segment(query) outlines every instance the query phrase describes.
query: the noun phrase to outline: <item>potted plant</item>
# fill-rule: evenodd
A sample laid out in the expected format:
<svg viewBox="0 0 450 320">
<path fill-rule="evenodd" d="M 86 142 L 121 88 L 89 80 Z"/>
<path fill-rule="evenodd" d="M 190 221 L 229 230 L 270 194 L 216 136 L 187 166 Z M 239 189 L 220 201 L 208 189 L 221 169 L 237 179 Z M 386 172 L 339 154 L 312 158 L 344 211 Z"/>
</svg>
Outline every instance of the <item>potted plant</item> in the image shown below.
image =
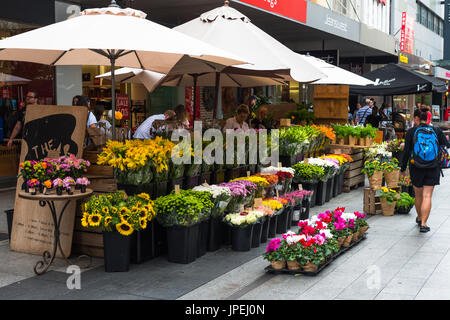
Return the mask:
<svg viewBox="0 0 450 320">
<path fill-rule="evenodd" d="M 413 189 L 412 182 L 410 176 L 400 176 L 399 183 L 399 184 L 401 187 L 401 191 L 404 192 L 408 193 L 410 196 L 414 198 L 415 196 L 414 187 Z"/>
<path fill-rule="evenodd" d="M 308 163 L 308 164 L 304 162 L 300 162 L 293 166 L 295 173 L 293 181 L 297 184 L 301 184 L 305 190 L 313 191 L 311 202 L 311 207 L 315 206 L 318 184 L 319 180 L 320 180 L 324 177 L 325 173 L 324 169 L 318 166 L 314 166 Z"/>
<path fill-rule="evenodd" d="M 192 262 L 197 258 L 198 252 L 200 223 L 205 215 L 207 215 L 207 211 L 212 209 L 214 205 L 211 201 L 206 201 L 206 199 L 197 197 L 196 191 L 181 190 L 179 194 L 172 191 L 169 195 L 157 198 L 154 202 L 154 206 L 157 219 L 167 232 L 168 258 L 169 262 L 182 263 L 188 263 Z"/>
<path fill-rule="evenodd" d="M 224 217 L 224 222 L 228 224 L 231 228 L 231 234 L 232 250 L 237 251 L 249 251 L 251 247 L 252 238 L 254 225 L 258 222 L 258 217 L 254 214 L 250 214 L 245 211 L 239 213 L 229 214 Z"/>
<path fill-rule="evenodd" d="M 215 251 L 219 249 L 222 243 L 223 236 L 222 231 L 223 230 L 221 226 L 223 218 L 224 213 L 228 205 L 232 198 L 232 193 L 229 187 L 212 185 L 210 186 L 198 186 L 193 189 L 193 191 L 205 192 L 209 192 L 211 195 L 213 200 L 214 206 L 211 211 L 211 217 L 209 221 L 208 230 L 207 251 Z"/>
<path fill-rule="evenodd" d="M 383 171 L 382 172 L 383 167 L 382 166 L 378 160 L 375 160 L 371 161 L 365 161 L 364 166 L 364 168 L 360 171 L 368 176 L 370 187 L 372 190 L 376 190 L 381 189 L 382 185 Z"/>
<path fill-rule="evenodd" d="M 408 193 L 402 192 L 397 202 L 396 203 L 396 212 L 394 213 L 403 214 L 408 214 L 412 208 L 415 204 L 415 198 L 411 197 Z"/>
<path fill-rule="evenodd" d="M 93 228 L 100 228 L 103 232 L 103 237 L 105 264 L 105 272 L 124 272 L 129 271 L 131 242 L 131 236 L 135 231 L 147 228 L 148 222 L 153 216 L 153 210 L 151 205 L 147 201 L 148 195 L 125 199 L 124 194 L 120 192 L 116 192 L 111 194 L 103 194 L 91 197 L 89 201 L 83 205 L 84 212 L 81 221 L 82 227 Z"/>
<path fill-rule="evenodd" d="M 394 213 L 396 205 L 396 202 L 400 199 L 400 195 L 395 190 L 386 188 L 387 187 L 382 187 L 382 191 L 380 195 L 380 198 L 382 210 L 382 214 L 386 216 L 392 216 Z"/>
<path fill-rule="evenodd" d="M 44 188 L 45 186 L 45 192 L 43 193 L 48 195 L 50 190 L 52 189 L 52 181 L 50 180 L 46 180 L 43 183 Z"/>
<path fill-rule="evenodd" d="M 63 180 L 60 178 L 55 178 L 52 183 L 56 190 L 57 195 L 62 195 L 63 187 Z"/>
<path fill-rule="evenodd" d="M 86 188 L 90 183 L 90 181 L 85 177 L 81 178 L 78 178 L 76 181 L 76 185 L 78 185 L 80 190 L 81 190 L 81 193 L 85 193 L 86 192 Z"/>
<path fill-rule="evenodd" d="M 76 185 L 75 184 L 75 180 L 71 177 L 67 177 L 63 179 L 63 187 L 67 192 L 70 195 L 74 194 L 73 193 L 72 186 Z"/>
<path fill-rule="evenodd" d="M 278 220 L 279 216 L 283 213 L 284 209 L 283 205 L 279 201 L 272 199 L 267 199 L 262 202 L 262 205 L 266 207 L 274 212 L 271 216 L 269 223 L 269 228 L 268 237 L 271 238 L 275 237 L 276 234 L 279 229 L 278 224 Z M 280 225 L 282 225 L 281 229 L 284 230 L 280 233 L 286 232 L 283 226 L 281 219 L 280 220 Z"/>
<path fill-rule="evenodd" d="M 359 237 L 363 237 L 369 228 L 369 226 L 366 220 L 364 219 L 366 216 L 365 214 L 359 213 L 358 211 L 354 213 L 356 217 L 356 223 L 358 227 L 359 231 Z"/>
<path fill-rule="evenodd" d="M 271 240 L 266 248 L 266 252 L 263 255 L 264 259 L 268 260 L 271 264 L 272 268 L 275 270 L 281 270 L 285 268 L 286 266 L 285 254 L 284 250 L 285 248 L 282 244 L 282 240 L 279 238 L 275 238 Z"/>
<path fill-rule="evenodd" d="M 33 178 L 27 181 L 27 185 L 29 189 L 29 191 L 32 195 L 36 195 L 37 190 L 35 189 L 39 187 L 40 183 L 38 180 Z"/>
<path fill-rule="evenodd" d="M 397 188 L 398 186 L 400 174 L 400 168 L 398 165 L 398 160 L 395 158 L 391 158 L 391 159 L 381 164 L 384 175 L 386 182 L 388 188 Z"/>
</svg>

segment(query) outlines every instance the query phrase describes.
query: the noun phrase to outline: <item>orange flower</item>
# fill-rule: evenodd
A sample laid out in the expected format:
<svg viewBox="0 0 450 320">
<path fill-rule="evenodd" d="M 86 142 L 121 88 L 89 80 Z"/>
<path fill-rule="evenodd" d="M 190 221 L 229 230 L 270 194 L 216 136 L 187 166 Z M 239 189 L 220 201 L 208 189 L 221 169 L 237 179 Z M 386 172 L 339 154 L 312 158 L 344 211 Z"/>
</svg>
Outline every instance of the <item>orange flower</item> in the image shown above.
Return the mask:
<svg viewBox="0 0 450 320">
<path fill-rule="evenodd" d="M 325 135 L 328 139 L 333 140 L 335 139 L 335 134 L 333 129 L 329 127 L 323 126 L 311 125 L 314 127 L 324 133 Z"/>
<path fill-rule="evenodd" d="M 47 163 L 46 162 L 42 162 L 41 165 L 43 169 L 47 169 Z"/>
<path fill-rule="evenodd" d="M 44 186 L 49 189 L 52 187 L 52 182 L 50 180 L 46 180 L 44 183 Z"/>
<path fill-rule="evenodd" d="M 265 178 L 269 184 L 270 185 L 276 184 L 278 181 L 278 176 L 276 175 L 270 175 L 258 173 L 253 176 L 255 176 Z"/>
<path fill-rule="evenodd" d="M 116 111 L 115 114 L 115 119 L 117 120 L 121 120 L 123 117 L 122 113 L 120 111 Z"/>
</svg>

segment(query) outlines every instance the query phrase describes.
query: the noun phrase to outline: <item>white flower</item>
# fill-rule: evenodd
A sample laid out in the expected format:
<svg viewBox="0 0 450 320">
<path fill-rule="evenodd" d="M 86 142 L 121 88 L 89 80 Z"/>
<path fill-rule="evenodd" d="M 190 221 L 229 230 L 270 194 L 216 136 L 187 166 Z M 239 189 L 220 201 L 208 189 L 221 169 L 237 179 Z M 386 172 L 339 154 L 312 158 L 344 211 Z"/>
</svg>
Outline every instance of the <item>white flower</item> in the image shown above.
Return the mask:
<svg viewBox="0 0 450 320">
<path fill-rule="evenodd" d="M 293 175 L 295 174 L 295 170 L 292 168 L 285 167 L 277 168 L 279 167 L 269 166 L 271 167 L 266 167 L 261 169 L 261 173 L 274 173 L 282 171 L 280 172 L 285 172 L 289 173 Z"/>
<path fill-rule="evenodd" d="M 329 161 L 323 160 L 325 159 L 315 158 L 308 158 L 308 163 L 311 165 L 323 167 L 333 167 L 333 164 Z"/>
<path fill-rule="evenodd" d="M 324 233 L 326 238 L 329 239 L 333 238 L 333 236 L 330 230 L 328 229 L 325 229 L 321 230 L 321 233 Z"/>
<path fill-rule="evenodd" d="M 213 198 L 215 199 L 220 196 L 225 195 L 231 197 L 231 191 L 229 187 L 224 187 L 215 185 L 205 186 L 200 185 L 193 188 L 193 191 L 205 192 L 210 192 Z"/>
<path fill-rule="evenodd" d="M 341 217 L 347 221 L 351 219 L 352 219 L 356 220 L 357 218 L 355 214 L 350 212 L 346 212 L 348 213 L 343 213 Z"/>
<path fill-rule="evenodd" d="M 291 234 L 286 238 L 286 242 L 290 245 L 298 243 L 302 239 L 306 241 L 306 237 L 303 235 L 299 235 Z"/>
</svg>

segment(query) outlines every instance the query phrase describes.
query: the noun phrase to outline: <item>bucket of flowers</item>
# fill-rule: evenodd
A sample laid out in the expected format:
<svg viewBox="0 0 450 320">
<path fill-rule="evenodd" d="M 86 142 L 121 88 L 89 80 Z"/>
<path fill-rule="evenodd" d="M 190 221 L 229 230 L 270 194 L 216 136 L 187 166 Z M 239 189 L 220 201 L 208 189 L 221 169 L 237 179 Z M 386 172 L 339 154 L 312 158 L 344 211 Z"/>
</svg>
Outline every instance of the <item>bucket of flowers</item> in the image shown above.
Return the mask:
<svg viewBox="0 0 450 320">
<path fill-rule="evenodd" d="M 268 260 L 271 264 L 272 268 L 275 270 L 281 270 L 286 268 L 285 251 L 285 247 L 287 246 L 282 245 L 282 239 L 278 238 L 273 238 L 269 243 L 266 248 L 266 252 L 263 255 L 264 259 Z"/>
<path fill-rule="evenodd" d="M 67 177 L 62 180 L 63 187 L 67 192 L 70 196 L 71 195 L 73 194 L 72 186 L 74 186 L 76 184 L 74 179 L 71 177 Z"/>
<path fill-rule="evenodd" d="M 256 214 L 244 211 L 242 212 L 233 214 L 229 214 L 224 217 L 224 222 L 231 227 L 231 236 L 232 250 L 237 251 L 249 251 L 251 248 L 253 232 L 254 225 L 259 222 Z"/>
<path fill-rule="evenodd" d="M 391 158 L 381 164 L 382 170 L 383 171 L 386 182 L 388 188 L 397 188 L 398 186 L 400 175 L 400 169 L 398 160 L 395 158 Z"/>
<path fill-rule="evenodd" d="M 40 183 L 38 179 L 37 179 L 34 178 L 27 181 L 27 185 L 29 189 L 29 191 L 32 195 L 36 195 L 37 190 L 35 189 L 38 188 L 39 188 Z"/>
<path fill-rule="evenodd" d="M 77 178 L 76 183 L 76 184 L 79 188 L 81 191 L 81 193 L 85 193 L 86 191 L 87 185 L 91 184 L 90 183 L 90 181 L 85 177 L 81 178 Z"/>
<path fill-rule="evenodd" d="M 382 185 L 383 177 L 383 167 L 378 160 L 374 160 L 370 161 L 365 161 L 364 166 L 364 168 L 360 171 L 368 176 L 369 183 L 372 190 L 376 190 L 381 189 Z"/>
<path fill-rule="evenodd" d="M 390 216 L 394 215 L 396 204 L 397 201 L 400 200 L 400 195 L 396 191 L 396 190 L 385 188 L 387 187 L 382 187 L 382 191 L 380 195 L 380 198 L 382 210 L 382 214 L 385 216 Z"/>
</svg>

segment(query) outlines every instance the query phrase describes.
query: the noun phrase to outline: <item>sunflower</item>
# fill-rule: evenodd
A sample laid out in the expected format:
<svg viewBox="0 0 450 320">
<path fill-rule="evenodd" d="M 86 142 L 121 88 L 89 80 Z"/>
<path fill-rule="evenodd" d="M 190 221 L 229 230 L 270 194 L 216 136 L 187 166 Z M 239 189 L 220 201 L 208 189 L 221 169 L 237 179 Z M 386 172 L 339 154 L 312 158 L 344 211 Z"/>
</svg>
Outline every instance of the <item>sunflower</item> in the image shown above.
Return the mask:
<svg viewBox="0 0 450 320">
<path fill-rule="evenodd" d="M 140 218 L 147 218 L 147 216 L 148 210 L 144 208 L 142 208 L 139 212 L 138 214 Z"/>
<path fill-rule="evenodd" d="M 104 214 L 109 214 L 109 210 L 108 207 L 104 207 L 103 206 L 102 211 Z"/>
<path fill-rule="evenodd" d="M 108 216 L 104 217 L 104 226 L 107 227 L 108 227 L 108 226 L 111 222 L 112 221 L 112 217 L 111 216 Z"/>
<path fill-rule="evenodd" d="M 120 215 L 122 221 L 127 221 L 130 217 L 130 213 L 128 212 Z"/>
<path fill-rule="evenodd" d="M 130 210 L 126 207 L 122 207 L 119 212 L 121 216 L 122 215 L 125 214 L 130 213 Z"/>
<path fill-rule="evenodd" d="M 112 195 L 108 195 L 106 196 L 108 200 L 111 200 L 112 199 Z"/>
<path fill-rule="evenodd" d="M 139 224 L 142 229 L 146 229 L 147 225 L 147 219 L 145 218 L 140 218 L 139 220 Z"/>
<path fill-rule="evenodd" d="M 118 210 L 116 207 L 112 207 L 111 210 L 112 213 L 115 214 L 119 211 Z"/>
<path fill-rule="evenodd" d="M 92 227 L 98 227 L 100 224 L 102 216 L 99 214 L 90 214 L 88 218 L 89 225 Z"/>
<path fill-rule="evenodd" d="M 137 208 L 140 208 L 142 204 L 141 201 L 138 201 L 136 205 Z"/>
<path fill-rule="evenodd" d="M 89 215 L 89 213 L 88 212 L 84 212 L 83 214 L 83 218 L 81 220 L 81 225 L 84 227 L 88 227 L 89 225 L 88 219 Z"/>
<path fill-rule="evenodd" d="M 139 212 L 139 208 L 135 206 L 136 207 L 132 207 L 131 213 L 133 214 L 137 214 Z"/>
<path fill-rule="evenodd" d="M 98 209 L 94 209 L 93 212 L 93 214 L 98 215 L 100 215 L 100 211 Z"/>
<path fill-rule="evenodd" d="M 148 201 L 150 200 L 150 196 L 146 193 L 142 193 L 137 196 Z"/>
<path fill-rule="evenodd" d="M 125 236 L 127 236 L 133 233 L 133 229 L 131 225 L 127 222 L 126 221 L 122 221 L 122 222 L 116 225 L 116 228 L 119 233 Z"/>
<path fill-rule="evenodd" d="M 95 200 L 94 204 L 96 205 L 94 206 L 99 206 L 100 205 L 100 201 L 99 200 Z"/>
</svg>

